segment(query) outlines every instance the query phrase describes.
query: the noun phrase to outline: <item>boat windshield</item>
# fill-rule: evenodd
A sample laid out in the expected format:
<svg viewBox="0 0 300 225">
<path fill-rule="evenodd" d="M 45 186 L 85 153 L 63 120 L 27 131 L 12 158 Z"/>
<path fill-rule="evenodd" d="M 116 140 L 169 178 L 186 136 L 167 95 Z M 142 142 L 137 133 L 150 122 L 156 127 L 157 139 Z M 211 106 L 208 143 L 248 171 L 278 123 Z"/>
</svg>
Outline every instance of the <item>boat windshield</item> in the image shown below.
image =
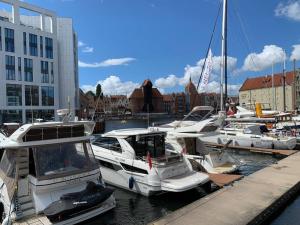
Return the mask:
<svg viewBox="0 0 300 225">
<path fill-rule="evenodd" d="M 49 176 L 56 177 L 61 177 L 70 174 L 74 174 L 81 173 L 87 171 L 92 170 L 98 167 L 93 154 L 90 144 L 86 142 L 82 142 L 78 143 L 63 143 L 51 145 L 46 145 L 33 148 L 35 158 L 36 170 L 37 177 L 42 178 L 49 178 Z"/>
<path fill-rule="evenodd" d="M 135 151 L 137 157 L 141 157 L 146 156 L 148 152 L 149 152 L 152 158 L 157 158 L 165 156 L 165 144 L 164 135 L 153 135 L 149 136 L 141 136 L 137 139 L 136 136 L 131 136 L 126 139 Z"/>
</svg>

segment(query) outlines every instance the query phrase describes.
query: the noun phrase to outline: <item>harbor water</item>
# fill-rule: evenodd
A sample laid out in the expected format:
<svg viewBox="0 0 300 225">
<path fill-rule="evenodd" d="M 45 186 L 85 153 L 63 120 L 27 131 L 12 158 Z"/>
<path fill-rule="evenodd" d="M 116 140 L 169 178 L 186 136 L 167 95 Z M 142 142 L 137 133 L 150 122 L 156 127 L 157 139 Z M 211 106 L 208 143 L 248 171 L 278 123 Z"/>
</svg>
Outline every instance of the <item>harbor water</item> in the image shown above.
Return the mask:
<svg viewBox="0 0 300 225">
<path fill-rule="evenodd" d="M 201 188 L 199 188 L 182 193 L 166 193 L 154 196 L 148 198 L 122 189 L 116 187 L 112 187 L 115 189 L 115 195 L 117 203 L 116 208 L 96 218 L 84 223 L 90 225 L 132 225 L 130 224 L 139 225 L 143 225 L 176 210 L 201 198 L 208 194 Z M 240 173 L 246 176 L 279 160 L 269 155 L 256 154 L 243 151 L 234 151 L 230 151 L 232 156 L 243 163 Z M 114 129 L 131 128 L 142 128 L 147 126 L 147 121 L 140 120 L 138 121 L 133 120 L 125 121 L 114 120 L 112 121 L 106 121 L 106 132 Z M 154 121 L 155 122 L 161 123 L 163 122 L 168 122 L 164 120 Z"/>
</svg>

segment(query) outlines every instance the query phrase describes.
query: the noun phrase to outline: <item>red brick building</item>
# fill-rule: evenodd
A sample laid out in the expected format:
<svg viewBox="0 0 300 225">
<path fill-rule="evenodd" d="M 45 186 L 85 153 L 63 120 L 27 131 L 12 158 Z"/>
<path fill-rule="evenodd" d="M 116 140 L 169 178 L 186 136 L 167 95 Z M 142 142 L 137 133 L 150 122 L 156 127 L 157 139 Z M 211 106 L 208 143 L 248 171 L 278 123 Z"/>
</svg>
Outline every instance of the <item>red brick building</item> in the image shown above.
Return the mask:
<svg viewBox="0 0 300 225">
<path fill-rule="evenodd" d="M 152 83 L 149 79 L 145 80 L 140 88 L 136 88 L 132 93 L 129 98 L 129 109 L 130 107 L 132 113 L 146 113 L 148 109 L 144 107 L 146 106 L 147 108 L 147 104 L 146 100 L 150 101 L 149 106 L 149 111 L 152 113 L 162 113 L 164 112 L 164 108 L 163 97 L 159 90 L 156 88 L 152 88 Z M 146 95 L 146 90 L 149 90 L 148 89 L 152 92 L 147 96 Z M 151 107 L 151 103 L 153 107 L 152 109 Z"/>
</svg>

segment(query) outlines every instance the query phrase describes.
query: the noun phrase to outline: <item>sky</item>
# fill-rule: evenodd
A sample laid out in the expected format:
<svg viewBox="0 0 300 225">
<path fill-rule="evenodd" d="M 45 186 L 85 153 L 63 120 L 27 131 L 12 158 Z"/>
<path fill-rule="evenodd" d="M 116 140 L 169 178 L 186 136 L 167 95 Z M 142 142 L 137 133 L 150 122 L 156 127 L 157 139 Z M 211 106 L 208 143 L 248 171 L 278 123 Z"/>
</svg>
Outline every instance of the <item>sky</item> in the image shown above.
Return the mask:
<svg viewBox="0 0 300 225">
<path fill-rule="evenodd" d="M 104 94 L 124 94 L 128 95 L 146 79 L 151 79 L 153 85 L 164 93 L 183 91 L 184 87 L 191 77 L 196 85 L 200 76 L 202 67 L 220 4 L 220 0 L 23 0 L 25 1 L 56 12 L 57 16 L 73 18 L 74 28 L 78 35 L 79 69 L 79 85 L 84 91 L 95 90 L 95 86 L 100 82 Z M 233 95 L 238 93 L 239 88 L 246 78 L 265 75 L 272 73 L 272 64 L 275 73 L 281 73 L 283 69 L 283 62 L 286 58 L 286 70 L 293 70 L 293 59 L 300 60 L 300 0 L 228 0 L 228 92 Z M 221 14 L 218 19 L 211 47 L 213 68 L 208 85 L 198 91 L 219 92 L 221 52 Z M 296 60 L 296 66 L 300 67 L 300 63 Z"/>
</svg>

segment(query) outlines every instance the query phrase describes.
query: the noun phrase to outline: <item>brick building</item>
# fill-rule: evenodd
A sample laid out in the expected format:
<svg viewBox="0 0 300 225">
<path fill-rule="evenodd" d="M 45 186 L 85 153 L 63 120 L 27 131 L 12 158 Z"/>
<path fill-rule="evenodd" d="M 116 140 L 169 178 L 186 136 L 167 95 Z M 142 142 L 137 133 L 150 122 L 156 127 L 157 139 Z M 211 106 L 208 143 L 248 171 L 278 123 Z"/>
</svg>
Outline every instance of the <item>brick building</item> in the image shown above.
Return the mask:
<svg viewBox="0 0 300 225">
<path fill-rule="evenodd" d="M 273 80 L 271 75 L 269 75 L 251 78 L 247 78 L 241 87 L 239 91 L 239 102 L 242 106 L 252 105 L 258 102 L 263 103 L 269 105 L 271 109 L 276 110 L 289 110 L 287 111 L 294 110 L 300 106 L 300 88 L 299 75 L 300 71 L 298 69 L 295 74 L 293 71 L 286 73 L 285 84 L 285 95 L 286 109 L 284 109 L 284 89 L 283 74 L 281 73 L 275 74 Z"/>
</svg>

